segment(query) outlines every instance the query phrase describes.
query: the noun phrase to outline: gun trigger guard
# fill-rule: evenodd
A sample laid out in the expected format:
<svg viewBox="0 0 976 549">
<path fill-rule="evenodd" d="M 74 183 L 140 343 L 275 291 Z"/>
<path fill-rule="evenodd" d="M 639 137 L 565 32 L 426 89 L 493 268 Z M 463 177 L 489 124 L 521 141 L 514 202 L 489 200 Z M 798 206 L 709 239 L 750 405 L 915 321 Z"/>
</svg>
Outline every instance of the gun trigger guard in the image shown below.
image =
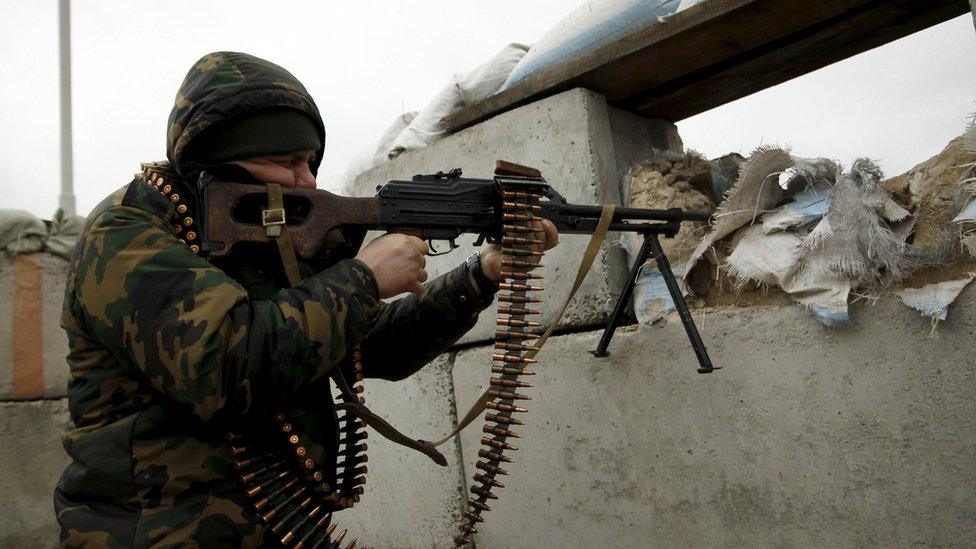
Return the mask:
<svg viewBox="0 0 976 549">
<path fill-rule="evenodd" d="M 450 252 L 451 250 L 444 251 L 439 253 L 434 246 L 434 239 L 428 239 L 427 241 L 429 250 L 428 255 L 429 257 L 433 257 L 437 256 L 444 255 Z"/>
</svg>

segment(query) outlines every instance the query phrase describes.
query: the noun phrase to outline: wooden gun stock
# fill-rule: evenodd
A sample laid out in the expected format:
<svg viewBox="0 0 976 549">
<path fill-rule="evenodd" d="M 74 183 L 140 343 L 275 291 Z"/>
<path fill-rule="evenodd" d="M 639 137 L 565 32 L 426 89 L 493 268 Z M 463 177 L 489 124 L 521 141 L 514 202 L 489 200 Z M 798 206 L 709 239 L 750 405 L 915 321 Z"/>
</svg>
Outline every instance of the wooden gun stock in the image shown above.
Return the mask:
<svg viewBox="0 0 976 549">
<path fill-rule="evenodd" d="M 311 258 L 320 250 L 327 234 L 333 229 L 348 225 L 369 229 L 378 228 L 380 221 L 380 199 L 375 197 L 363 198 L 343 197 L 321 189 L 283 188 L 282 192 L 286 206 L 284 220 L 297 253 L 304 258 Z M 205 221 L 202 248 L 212 256 L 225 256 L 239 242 L 269 242 L 261 211 L 267 208 L 267 188 L 263 185 L 218 181 L 211 181 L 204 186 Z"/>
</svg>

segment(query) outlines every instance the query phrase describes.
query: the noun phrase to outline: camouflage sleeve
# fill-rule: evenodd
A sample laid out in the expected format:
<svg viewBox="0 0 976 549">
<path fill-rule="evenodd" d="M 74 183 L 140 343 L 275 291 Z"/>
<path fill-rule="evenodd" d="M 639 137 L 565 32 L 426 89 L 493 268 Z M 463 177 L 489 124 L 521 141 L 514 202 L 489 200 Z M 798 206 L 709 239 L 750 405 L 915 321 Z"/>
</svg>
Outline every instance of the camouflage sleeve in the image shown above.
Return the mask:
<svg viewBox="0 0 976 549">
<path fill-rule="evenodd" d="M 467 266 L 463 265 L 425 284 L 427 291 L 424 295 L 410 294 L 384 307 L 370 331 L 362 346 L 364 369 L 364 376 L 392 380 L 403 379 L 413 374 L 444 351 L 475 325 L 479 314 L 491 304 L 495 294 L 477 290 L 468 275 Z"/>
<path fill-rule="evenodd" d="M 265 301 L 252 301 L 237 282 L 186 248 L 168 231 L 160 218 L 137 208 L 121 206 L 106 211 L 95 221 L 86 237 L 76 272 L 76 304 L 93 335 L 120 360 L 128 364 L 154 388 L 205 421 L 222 420 L 269 407 L 270 403 L 290 398 L 305 385 L 321 377 L 363 339 L 380 308 L 375 280 L 367 267 L 356 260 L 344 260 Z"/>
</svg>

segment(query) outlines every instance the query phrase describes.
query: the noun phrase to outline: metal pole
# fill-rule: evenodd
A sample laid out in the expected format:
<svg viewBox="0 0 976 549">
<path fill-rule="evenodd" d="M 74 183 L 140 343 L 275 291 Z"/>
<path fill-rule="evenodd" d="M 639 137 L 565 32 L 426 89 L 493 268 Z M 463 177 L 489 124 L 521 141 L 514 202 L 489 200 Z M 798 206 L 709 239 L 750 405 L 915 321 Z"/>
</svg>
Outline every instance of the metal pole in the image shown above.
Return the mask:
<svg viewBox="0 0 976 549">
<path fill-rule="evenodd" d="M 970 0 L 970 3 L 974 21 L 974 26 L 976 26 L 976 0 Z"/>
<path fill-rule="evenodd" d="M 65 216 L 72 216 L 76 214 L 75 198 L 73 188 L 72 114 L 71 75 L 70 4 L 70 0 L 59 0 L 59 41 L 60 63 L 60 109 L 61 127 L 60 142 L 61 164 L 61 184 L 59 200 L 59 207 Z"/>
</svg>

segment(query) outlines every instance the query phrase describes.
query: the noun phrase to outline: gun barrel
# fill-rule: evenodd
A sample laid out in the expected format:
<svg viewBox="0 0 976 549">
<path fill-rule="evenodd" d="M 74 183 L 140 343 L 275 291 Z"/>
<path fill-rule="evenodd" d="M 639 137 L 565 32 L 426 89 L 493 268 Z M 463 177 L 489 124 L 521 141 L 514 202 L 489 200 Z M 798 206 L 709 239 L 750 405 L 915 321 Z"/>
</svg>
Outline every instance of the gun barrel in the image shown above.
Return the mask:
<svg viewBox="0 0 976 549">
<path fill-rule="evenodd" d="M 619 207 L 614 210 L 613 221 L 617 222 L 629 220 L 639 220 L 673 222 L 678 221 L 707 221 L 711 220 L 711 214 L 700 212 L 689 212 L 676 208 L 665 210 Z M 559 208 L 559 214 L 577 216 L 583 218 L 599 218 L 602 210 L 600 206 L 572 205 L 564 205 Z"/>
<path fill-rule="evenodd" d="M 699 212 L 686 212 L 677 208 L 663 210 L 620 207 L 615 209 L 609 230 L 625 232 L 646 232 L 651 231 L 671 237 L 676 233 L 681 222 L 686 221 L 707 221 L 711 219 L 711 214 Z M 542 210 L 536 216 L 546 218 L 553 222 L 561 233 L 572 234 L 584 234 L 593 232 L 596 228 L 602 210 L 601 206 L 580 205 L 561 203 L 553 202 L 541 202 Z"/>
</svg>

